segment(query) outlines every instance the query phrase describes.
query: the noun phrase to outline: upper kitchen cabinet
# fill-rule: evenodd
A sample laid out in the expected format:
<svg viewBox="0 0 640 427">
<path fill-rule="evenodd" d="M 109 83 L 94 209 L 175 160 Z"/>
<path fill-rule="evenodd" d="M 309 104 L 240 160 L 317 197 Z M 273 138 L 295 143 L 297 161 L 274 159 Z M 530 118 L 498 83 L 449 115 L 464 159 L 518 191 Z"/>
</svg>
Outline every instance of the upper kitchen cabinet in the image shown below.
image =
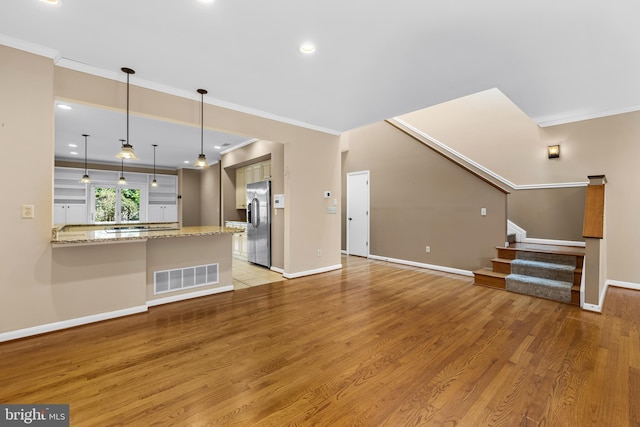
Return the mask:
<svg viewBox="0 0 640 427">
<path fill-rule="evenodd" d="M 236 209 L 246 209 L 246 185 L 255 182 L 267 180 L 271 178 L 271 160 L 267 160 L 260 162 L 236 169 Z"/>
</svg>

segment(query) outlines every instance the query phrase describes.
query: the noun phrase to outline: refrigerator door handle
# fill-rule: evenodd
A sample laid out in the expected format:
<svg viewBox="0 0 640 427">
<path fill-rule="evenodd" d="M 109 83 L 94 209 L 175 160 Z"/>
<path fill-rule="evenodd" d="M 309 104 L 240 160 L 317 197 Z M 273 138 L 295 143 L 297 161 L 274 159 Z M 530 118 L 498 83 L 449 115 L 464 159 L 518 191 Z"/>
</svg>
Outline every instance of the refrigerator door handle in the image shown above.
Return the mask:
<svg viewBox="0 0 640 427">
<path fill-rule="evenodd" d="M 252 224 L 257 228 L 260 226 L 260 222 L 259 201 L 257 198 L 254 198 L 251 203 L 252 204 L 253 218 Z"/>
<path fill-rule="evenodd" d="M 250 224 L 252 224 L 252 203 L 248 203 L 250 204 L 247 204 L 247 222 Z"/>
</svg>

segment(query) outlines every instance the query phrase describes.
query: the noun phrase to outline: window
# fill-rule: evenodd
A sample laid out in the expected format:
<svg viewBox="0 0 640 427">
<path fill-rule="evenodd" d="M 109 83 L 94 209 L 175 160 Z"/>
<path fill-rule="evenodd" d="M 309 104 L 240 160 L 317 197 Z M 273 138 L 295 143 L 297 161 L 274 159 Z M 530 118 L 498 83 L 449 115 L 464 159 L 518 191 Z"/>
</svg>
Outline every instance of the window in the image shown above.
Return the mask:
<svg viewBox="0 0 640 427">
<path fill-rule="evenodd" d="M 126 187 L 122 187 L 114 185 L 91 185 L 91 222 L 96 223 L 140 222 L 144 215 L 143 213 L 144 205 L 143 199 L 145 194 L 142 187 L 138 185 L 129 185 Z"/>
</svg>

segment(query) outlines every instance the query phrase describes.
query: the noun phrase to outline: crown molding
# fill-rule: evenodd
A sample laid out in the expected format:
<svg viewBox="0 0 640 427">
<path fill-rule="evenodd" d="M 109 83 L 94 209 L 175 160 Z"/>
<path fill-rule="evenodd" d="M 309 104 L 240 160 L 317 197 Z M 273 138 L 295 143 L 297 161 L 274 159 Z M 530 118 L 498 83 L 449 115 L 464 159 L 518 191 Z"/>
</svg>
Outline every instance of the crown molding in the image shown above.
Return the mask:
<svg viewBox="0 0 640 427">
<path fill-rule="evenodd" d="M 50 48 L 37 44 L 18 39 L 2 34 L 0 34 L 0 44 L 16 49 L 24 51 L 41 56 L 53 59 L 54 65 L 60 58 L 60 53 L 58 50 Z"/>
<path fill-rule="evenodd" d="M 316 131 L 337 136 L 341 134 L 339 131 L 318 126 L 251 108 L 210 97 L 204 97 L 204 103 L 254 116 Z M 120 71 L 115 71 L 107 70 L 65 58 L 60 58 L 56 62 L 56 66 L 96 76 L 119 81 L 125 81 L 125 78 Z M 131 85 L 137 86 L 167 94 L 200 102 L 201 100 L 200 95 L 184 90 L 136 77 L 131 83 Z"/>
<path fill-rule="evenodd" d="M 640 105 L 633 106 L 616 109 L 593 113 L 576 115 L 566 116 L 555 115 L 538 118 L 533 120 L 541 127 L 548 127 L 560 125 L 601 118 L 617 115 L 640 111 Z"/>
</svg>

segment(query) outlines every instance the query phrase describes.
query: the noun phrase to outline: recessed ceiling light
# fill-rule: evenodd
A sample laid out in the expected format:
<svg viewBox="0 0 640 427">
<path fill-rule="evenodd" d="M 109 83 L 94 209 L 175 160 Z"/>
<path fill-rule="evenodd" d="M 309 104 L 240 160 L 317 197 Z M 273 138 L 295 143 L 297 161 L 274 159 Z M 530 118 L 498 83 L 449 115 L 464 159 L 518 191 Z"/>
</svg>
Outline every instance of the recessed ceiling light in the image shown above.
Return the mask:
<svg viewBox="0 0 640 427">
<path fill-rule="evenodd" d="M 315 50 L 315 46 L 307 41 L 299 46 L 299 51 L 302 53 L 306 54 L 310 54 L 314 52 Z"/>
<path fill-rule="evenodd" d="M 215 147 L 214 145 L 214 149 L 221 149 L 221 146 L 216 145 Z"/>
<path fill-rule="evenodd" d="M 191 163 L 187 160 L 186 160 L 182 163 L 187 164 Z"/>
<path fill-rule="evenodd" d="M 71 151 L 70 154 L 75 155 L 79 154 L 78 153 L 74 151 Z"/>
<path fill-rule="evenodd" d="M 70 106 L 65 104 L 57 104 L 57 107 L 64 110 L 70 110 L 74 108 Z"/>
<path fill-rule="evenodd" d="M 58 6 L 62 4 L 62 0 L 39 0 L 42 2 L 49 5 L 54 6 Z"/>
<path fill-rule="evenodd" d="M 207 3 L 212 3 L 215 1 L 213 0 L 198 0 L 202 3 L 209 4 Z"/>
<path fill-rule="evenodd" d="M 68 145 L 68 146 L 73 148 L 77 147 L 77 144 L 73 144 L 71 143 L 69 144 Z"/>
</svg>

